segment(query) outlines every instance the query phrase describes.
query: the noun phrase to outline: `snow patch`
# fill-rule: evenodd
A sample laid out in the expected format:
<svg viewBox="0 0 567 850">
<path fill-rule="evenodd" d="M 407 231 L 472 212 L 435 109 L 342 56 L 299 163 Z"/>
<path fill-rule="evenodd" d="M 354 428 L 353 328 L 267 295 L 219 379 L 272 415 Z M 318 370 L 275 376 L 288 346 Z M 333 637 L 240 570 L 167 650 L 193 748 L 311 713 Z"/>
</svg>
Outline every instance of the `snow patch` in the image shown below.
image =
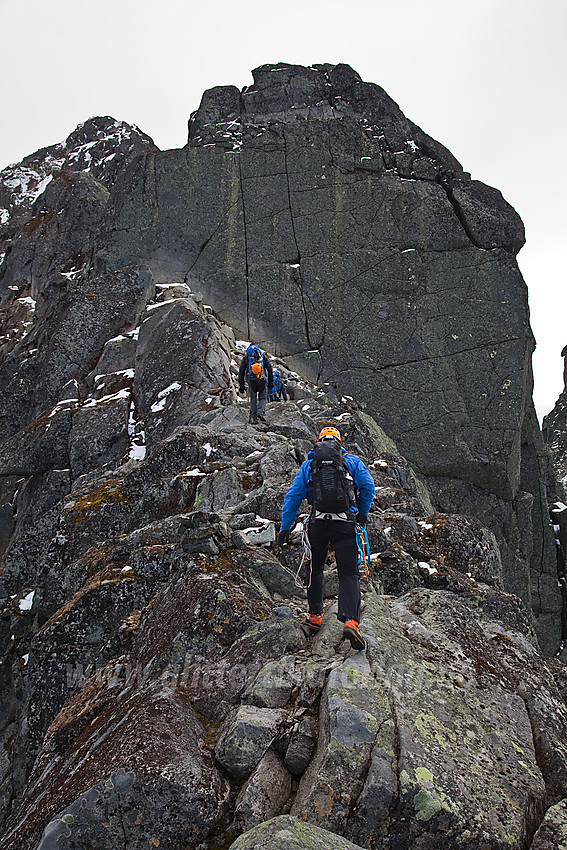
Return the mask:
<svg viewBox="0 0 567 850">
<path fill-rule="evenodd" d="M 174 382 L 166 388 L 158 393 L 157 400 L 151 407 L 150 409 L 153 414 L 159 412 L 165 408 L 166 401 L 168 396 L 172 393 L 177 391 L 181 389 L 181 384 L 177 382 Z"/>
<path fill-rule="evenodd" d="M 21 612 L 30 610 L 32 606 L 35 593 L 35 590 L 30 591 L 24 598 L 20 599 L 19 604 L 19 609 Z"/>
<path fill-rule="evenodd" d="M 123 333 L 125 334 L 120 334 L 106 341 L 105 346 L 115 342 L 119 342 L 125 339 L 130 338 L 137 342 L 139 337 L 140 327 L 139 325 L 138 327 L 129 332 Z"/>
<path fill-rule="evenodd" d="M 146 446 L 142 444 L 133 443 L 129 450 L 128 457 L 131 459 L 140 461 L 145 459 L 146 453 Z"/>
<path fill-rule="evenodd" d="M 115 393 L 107 395 L 99 399 L 89 399 L 83 404 L 83 408 L 86 409 L 91 408 L 112 402 L 125 399 L 129 399 L 130 395 L 130 391 L 127 389 L 123 389 Z"/>
<path fill-rule="evenodd" d="M 69 410 L 73 409 L 76 405 L 76 401 L 73 399 L 64 399 L 56 404 L 49 414 L 48 419 L 52 418 L 60 412 L 64 410 Z"/>
<path fill-rule="evenodd" d="M 37 301 L 32 298 L 28 296 L 26 297 L 22 297 L 17 299 L 18 302 L 24 305 L 30 307 L 34 312 L 35 310 Z"/>
<path fill-rule="evenodd" d="M 434 574 L 438 572 L 437 568 L 431 566 L 428 562 L 421 561 L 417 563 L 419 568 L 427 571 L 430 575 Z"/>
<path fill-rule="evenodd" d="M 139 422 L 135 419 L 135 402 L 131 399 L 129 412 L 128 425 L 128 432 L 131 442 L 128 454 L 129 458 L 135 460 L 144 460 L 146 455 L 145 435 L 145 431 Z"/>
<path fill-rule="evenodd" d="M 60 272 L 60 275 L 70 281 L 76 280 L 82 273 L 84 267 L 78 268 L 74 267 L 67 272 Z"/>
<path fill-rule="evenodd" d="M 122 375 L 127 378 L 134 379 L 134 369 L 129 368 L 124 370 L 120 370 L 112 373 L 103 373 L 96 375 L 94 379 L 95 383 L 96 383 L 105 378 Z"/>
<path fill-rule="evenodd" d="M 164 306 L 168 304 L 174 303 L 180 299 L 177 298 L 173 298 L 152 304 L 146 305 L 146 312 L 149 312 Z"/>
</svg>

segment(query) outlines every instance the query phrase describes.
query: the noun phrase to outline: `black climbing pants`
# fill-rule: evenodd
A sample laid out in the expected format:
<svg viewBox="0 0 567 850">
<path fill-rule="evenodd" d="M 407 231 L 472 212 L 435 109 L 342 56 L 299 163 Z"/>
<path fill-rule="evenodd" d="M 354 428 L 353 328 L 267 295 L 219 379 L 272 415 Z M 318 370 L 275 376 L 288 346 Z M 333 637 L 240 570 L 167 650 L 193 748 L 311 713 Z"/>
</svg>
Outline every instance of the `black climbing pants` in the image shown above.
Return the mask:
<svg viewBox="0 0 567 850">
<path fill-rule="evenodd" d="M 342 622 L 352 619 L 359 621 L 361 600 L 358 561 L 358 553 L 354 523 L 340 520 L 310 520 L 308 534 L 311 547 L 312 565 L 310 585 L 307 590 L 309 607 L 309 612 L 318 615 L 323 611 L 323 570 L 330 544 L 333 548 L 337 565 L 338 579 L 338 619 Z"/>
<path fill-rule="evenodd" d="M 261 416 L 265 415 L 268 392 L 267 387 L 267 383 L 265 379 L 259 381 L 253 378 L 249 379 L 250 409 L 250 418 L 255 419 L 261 415 Z"/>
</svg>

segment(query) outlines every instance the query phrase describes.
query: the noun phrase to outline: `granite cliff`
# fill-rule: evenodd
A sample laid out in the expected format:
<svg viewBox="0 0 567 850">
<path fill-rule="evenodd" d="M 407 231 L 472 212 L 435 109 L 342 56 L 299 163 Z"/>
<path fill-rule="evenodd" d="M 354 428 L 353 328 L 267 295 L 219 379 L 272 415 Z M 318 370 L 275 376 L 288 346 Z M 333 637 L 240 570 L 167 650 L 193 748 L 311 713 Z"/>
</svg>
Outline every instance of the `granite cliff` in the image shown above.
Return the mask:
<svg viewBox="0 0 567 850">
<path fill-rule="evenodd" d="M 0 534 L 2 615 L 0 795 L 6 848 L 166 847 L 375 848 L 553 848 L 566 839 L 567 678 L 561 657 L 562 603 L 549 502 L 558 495 L 531 401 L 531 338 L 526 290 L 514 257 L 524 241 L 521 220 L 497 191 L 473 180 L 446 149 L 409 121 L 385 92 L 343 65 L 305 68 L 280 64 L 256 69 L 251 88 L 220 87 L 205 93 L 183 149 L 161 152 L 143 132 L 110 118 L 90 119 L 61 144 L 42 150 L 0 173 L 0 393 Z M 274 547 L 283 494 L 323 421 L 340 425 L 345 444 L 365 458 L 379 488 L 368 526 L 373 558 L 363 585 L 366 653 L 351 653 L 333 616 L 334 576 L 330 561 L 324 627 L 313 639 L 300 626 L 305 597 L 297 538 L 288 551 Z M 269 406 L 267 424 L 254 429 L 235 393 L 235 372 L 247 339 L 263 345 L 287 379 L 292 401 Z"/>
</svg>

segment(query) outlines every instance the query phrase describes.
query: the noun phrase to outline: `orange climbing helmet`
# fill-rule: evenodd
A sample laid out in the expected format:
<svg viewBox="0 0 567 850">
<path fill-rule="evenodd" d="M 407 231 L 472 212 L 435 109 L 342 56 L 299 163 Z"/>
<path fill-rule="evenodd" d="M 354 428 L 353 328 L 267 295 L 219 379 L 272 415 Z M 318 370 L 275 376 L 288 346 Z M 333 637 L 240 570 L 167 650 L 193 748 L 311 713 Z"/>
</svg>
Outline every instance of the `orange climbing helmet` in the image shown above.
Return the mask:
<svg viewBox="0 0 567 850">
<path fill-rule="evenodd" d="M 321 431 L 318 437 L 318 441 L 330 438 L 336 439 L 341 443 L 341 435 L 338 429 L 334 427 L 330 426 L 325 426 Z"/>
</svg>

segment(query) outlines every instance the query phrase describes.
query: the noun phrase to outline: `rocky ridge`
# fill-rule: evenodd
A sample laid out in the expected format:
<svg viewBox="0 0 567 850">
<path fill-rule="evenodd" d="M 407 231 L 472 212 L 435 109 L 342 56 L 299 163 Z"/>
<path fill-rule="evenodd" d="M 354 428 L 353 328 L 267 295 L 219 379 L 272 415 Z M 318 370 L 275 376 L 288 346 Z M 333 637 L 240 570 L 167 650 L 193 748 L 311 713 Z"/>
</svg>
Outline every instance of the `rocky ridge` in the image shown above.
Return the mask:
<svg viewBox="0 0 567 850">
<path fill-rule="evenodd" d="M 354 847 L 550 847 L 564 822 L 558 813 L 567 792 L 565 673 L 561 661 L 542 657 L 524 604 L 502 590 L 502 565 L 495 536 L 472 517 L 436 513 L 428 489 L 380 428 L 355 402 L 286 373 L 294 401 L 269 406 L 266 426 L 248 426 L 247 404 L 235 401 L 234 378 L 243 346 L 185 286 L 162 287 L 141 318 L 139 333 L 111 342 L 114 372 L 105 366 L 85 400 L 60 402 L 44 419 L 48 425 L 88 410 L 90 431 L 79 432 L 93 452 L 65 470 L 37 472 L 17 496 L 20 531 L 5 553 L 3 580 L 16 590 L 2 612 L 8 650 L 3 660 L 3 745 L 6 756 L 3 796 L 7 819 L 3 848 L 115 846 L 237 847 Z M 366 653 L 353 653 L 334 615 L 335 576 L 331 560 L 326 578 L 326 612 L 321 633 L 310 639 L 300 624 L 305 605 L 298 536 L 284 552 L 273 547 L 284 492 L 323 421 L 339 425 L 347 445 L 366 459 L 378 491 L 368 522 L 372 556 L 364 586 L 363 632 L 369 644 Z M 136 411 L 145 410 L 144 425 L 119 442 L 129 412 L 120 389 L 156 361 L 170 336 L 185 338 L 184 348 L 160 362 L 159 383 L 137 399 Z M 44 432 L 31 434 L 24 455 L 37 458 L 50 451 Z M 104 431 L 106 455 L 95 437 Z"/>
<path fill-rule="evenodd" d="M 512 257 L 522 241 L 520 220 L 495 191 L 471 181 L 449 152 L 408 121 L 387 95 L 345 66 L 278 66 L 257 69 L 251 91 L 223 87 L 205 94 L 183 151 L 159 152 L 148 137 L 111 119 L 92 119 L 59 145 L 25 159 L 37 177 L 17 183 L 17 167 L 2 172 L 0 410 L 0 535 L 3 654 L 0 669 L 0 796 L 5 848 L 169 847 L 302 848 L 529 848 L 549 850 L 565 841 L 566 681 L 560 647 L 561 601 L 548 500 L 556 495 L 530 400 L 529 332 L 524 287 Z M 298 530 L 285 551 L 274 546 L 283 495 L 323 422 L 339 426 L 346 446 L 365 459 L 378 488 L 368 525 L 372 556 L 363 584 L 365 653 L 352 653 L 333 614 L 337 578 L 329 558 L 324 626 L 314 639 L 301 626 L 306 601 Z M 235 375 L 248 338 L 262 343 L 286 379 L 292 401 L 269 406 L 266 426 L 252 428 L 235 392 Z M 342 357 L 363 300 L 368 361 L 354 383 Z M 373 390 L 386 375 L 388 410 Z M 409 420 L 419 415 L 430 422 L 424 432 Z M 406 348 L 401 358 L 396 347 L 410 326 Z M 476 325 L 466 325 L 477 297 Z"/>
<path fill-rule="evenodd" d="M 13 439 L 85 378 L 80 365 L 88 359 L 91 369 L 109 336 L 135 329 L 130 312 L 141 312 L 153 284 L 185 283 L 204 298 L 238 336 L 256 340 L 303 376 L 360 399 L 416 469 L 426 476 L 440 510 L 472 514 L 495 533 L 501 552 L 506 589 L 523 597 L 532 612 L 541 644 L 548 654 L 559 648 L 562 599 L 557 586 L 556 550 L 547 503 L 554 498 L 553 475 L 532 405 L 531 353 L 534 343 L 529 324 L 526 289 L 514 257 L 524 241 L 522 221 L 497 190 L 472 179 L 451 153 L 408 119 L 380 86 L 365 82 L 347 65 L 294 66 L 281 63 L 255 69 L 251 87 L 220 86 L 207 92 L 190 120 L 188 143 L 182 150 L 160 152 L 142 132 L 109 118 L 90 119 L 60 146 L 48 148 L 0 174 L 4 226 L 0 226 L 2 349 L 11 356 L 0 365 L 0 387 L 7 404 L 0 416 L 0 441 Z"/>
</svg>

